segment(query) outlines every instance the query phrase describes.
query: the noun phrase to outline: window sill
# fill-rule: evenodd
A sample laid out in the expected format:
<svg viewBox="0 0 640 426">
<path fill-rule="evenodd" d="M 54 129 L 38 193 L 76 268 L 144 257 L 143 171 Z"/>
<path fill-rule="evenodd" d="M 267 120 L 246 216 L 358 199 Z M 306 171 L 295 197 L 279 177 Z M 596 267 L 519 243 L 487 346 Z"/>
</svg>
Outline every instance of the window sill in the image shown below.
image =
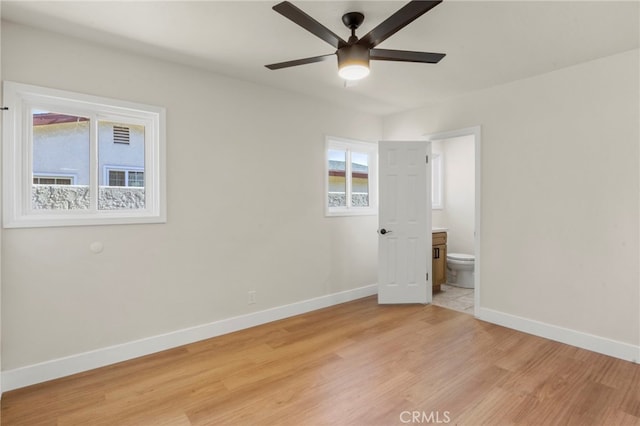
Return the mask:
<svg viewBox="0 0 640 426">
<path fill-rule="evenodd" d="M 130 211 L 125 214 L 95 215 L 85 215 L 79 214 L 71 216 L 67 214 L 63 217 L 53 217 L 51 216 L 45 217 L 34 215 L 16 219 L 11 221 L 6 221 L 3 225 L 4 229 L 19 228 L 63 227 L 71 226 L 119 225 L 132 224 L 142 224 L 167 223 L 166 216 L 162 215 L 158 216 L 138 215 L 133 215 Z"/>
<path fill-rule="evenodd" d="M 346 210 L 338 210 L 326 211 L 325 214 L 326 217 L 332 217 L 353 216 L 377 216 L 377 209 L 361 209 L 363 210 L 349 209 L 350 210 L 344 209 Z"/>
</svg>

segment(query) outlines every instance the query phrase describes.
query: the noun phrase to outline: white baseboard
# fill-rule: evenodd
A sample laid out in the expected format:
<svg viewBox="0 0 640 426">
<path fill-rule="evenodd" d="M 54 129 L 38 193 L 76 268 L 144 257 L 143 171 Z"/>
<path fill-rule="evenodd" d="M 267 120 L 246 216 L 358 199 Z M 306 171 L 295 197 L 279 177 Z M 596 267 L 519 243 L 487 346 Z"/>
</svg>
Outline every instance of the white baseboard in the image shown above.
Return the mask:
<svg viewBox="0 0 640 426">
<path fill-rule="evenodd" d="M 478 312 L 477 318 L 489 322 L 534 335 L 563 343 L 606 355 L 640 364 L 640 346 L 636 346 L 629 344 L 582 332 L 553 325 L 546 323 L 517 316 L 486 308 L 480 308 Z"/>
<path fill-rule="evenodd" d="M 185 329 L 74 355 L 1 372 L 1 381 L 4 392 L 89 370 L 124 361 L 206 339 L 259 325 L 372 295 L 377 294 L 377 284 L 331 294 L 290 304 L 248 314 L 229 318 Z"/>
<path fill-rule="evenodd" d="M 44 362 L 1 372 L 0 381 L 4 392 L 120 362 L 255 326 L 373 295 L 377 293 L 377 284 L 367 286 L 319 297 L 244 315 L 238 316 L 168 333 Z M 640 363 L 640 347 L 609 339 L 481 307 L 477 312 L 478 319 L 556 341 L 636 363 Z"/>
</svg>

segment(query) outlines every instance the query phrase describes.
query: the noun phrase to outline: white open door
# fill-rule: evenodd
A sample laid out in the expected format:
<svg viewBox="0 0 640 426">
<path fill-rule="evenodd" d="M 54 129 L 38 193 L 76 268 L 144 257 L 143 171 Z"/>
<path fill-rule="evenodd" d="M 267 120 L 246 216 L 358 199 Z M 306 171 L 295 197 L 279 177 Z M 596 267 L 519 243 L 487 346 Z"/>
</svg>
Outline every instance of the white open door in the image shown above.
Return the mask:
<svg viewBox="0 0 640 426">
<path fill-rule="evenodd" d="M 432 295 L 431 247 L 432 243 L 431 226 L 431 165 L 429 161 L 431 143 L 426 141 L 379 141 L 379 259 L 378 282 L 378 301 L 382 304 L 409 303 L 431 303 Z"/>
</svg>

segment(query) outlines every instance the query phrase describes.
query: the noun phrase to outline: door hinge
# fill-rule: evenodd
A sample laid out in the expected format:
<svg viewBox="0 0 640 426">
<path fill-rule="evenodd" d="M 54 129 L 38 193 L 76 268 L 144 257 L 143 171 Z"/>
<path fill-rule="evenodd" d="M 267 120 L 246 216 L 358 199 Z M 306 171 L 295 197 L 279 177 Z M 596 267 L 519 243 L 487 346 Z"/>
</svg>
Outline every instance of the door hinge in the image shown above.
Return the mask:
<svg viewBox="0 0 640 426">
<path fill-rule="evenodd" d="M 427 154 L 426 158 L 426 162 L 428 165 L 429 161 L 429 158 Z"/>
<path fill-rule="evenodd" d="M 429 276 L 427 272 L 426 274 L 426 280 L 428 283 L 429 280 Z"/>
</svg>

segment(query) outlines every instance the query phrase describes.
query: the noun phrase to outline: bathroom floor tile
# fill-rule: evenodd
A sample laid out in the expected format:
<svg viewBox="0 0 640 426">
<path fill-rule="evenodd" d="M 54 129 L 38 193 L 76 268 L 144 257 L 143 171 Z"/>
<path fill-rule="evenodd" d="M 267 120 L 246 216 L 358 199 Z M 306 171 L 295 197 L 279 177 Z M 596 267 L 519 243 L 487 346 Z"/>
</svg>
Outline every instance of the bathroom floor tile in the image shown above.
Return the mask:
<svg viewBox="0 0 640 426">
<path fill-rule="evenodd" d="M 434 305 L 443 307 L 466 313 L 473 315 L 474 313 L 474 289 L 461 288 L 446 284 L 443 284 L 440 291 L 433 294 L 433 298 L 432 302 Z"/>
</svg>

